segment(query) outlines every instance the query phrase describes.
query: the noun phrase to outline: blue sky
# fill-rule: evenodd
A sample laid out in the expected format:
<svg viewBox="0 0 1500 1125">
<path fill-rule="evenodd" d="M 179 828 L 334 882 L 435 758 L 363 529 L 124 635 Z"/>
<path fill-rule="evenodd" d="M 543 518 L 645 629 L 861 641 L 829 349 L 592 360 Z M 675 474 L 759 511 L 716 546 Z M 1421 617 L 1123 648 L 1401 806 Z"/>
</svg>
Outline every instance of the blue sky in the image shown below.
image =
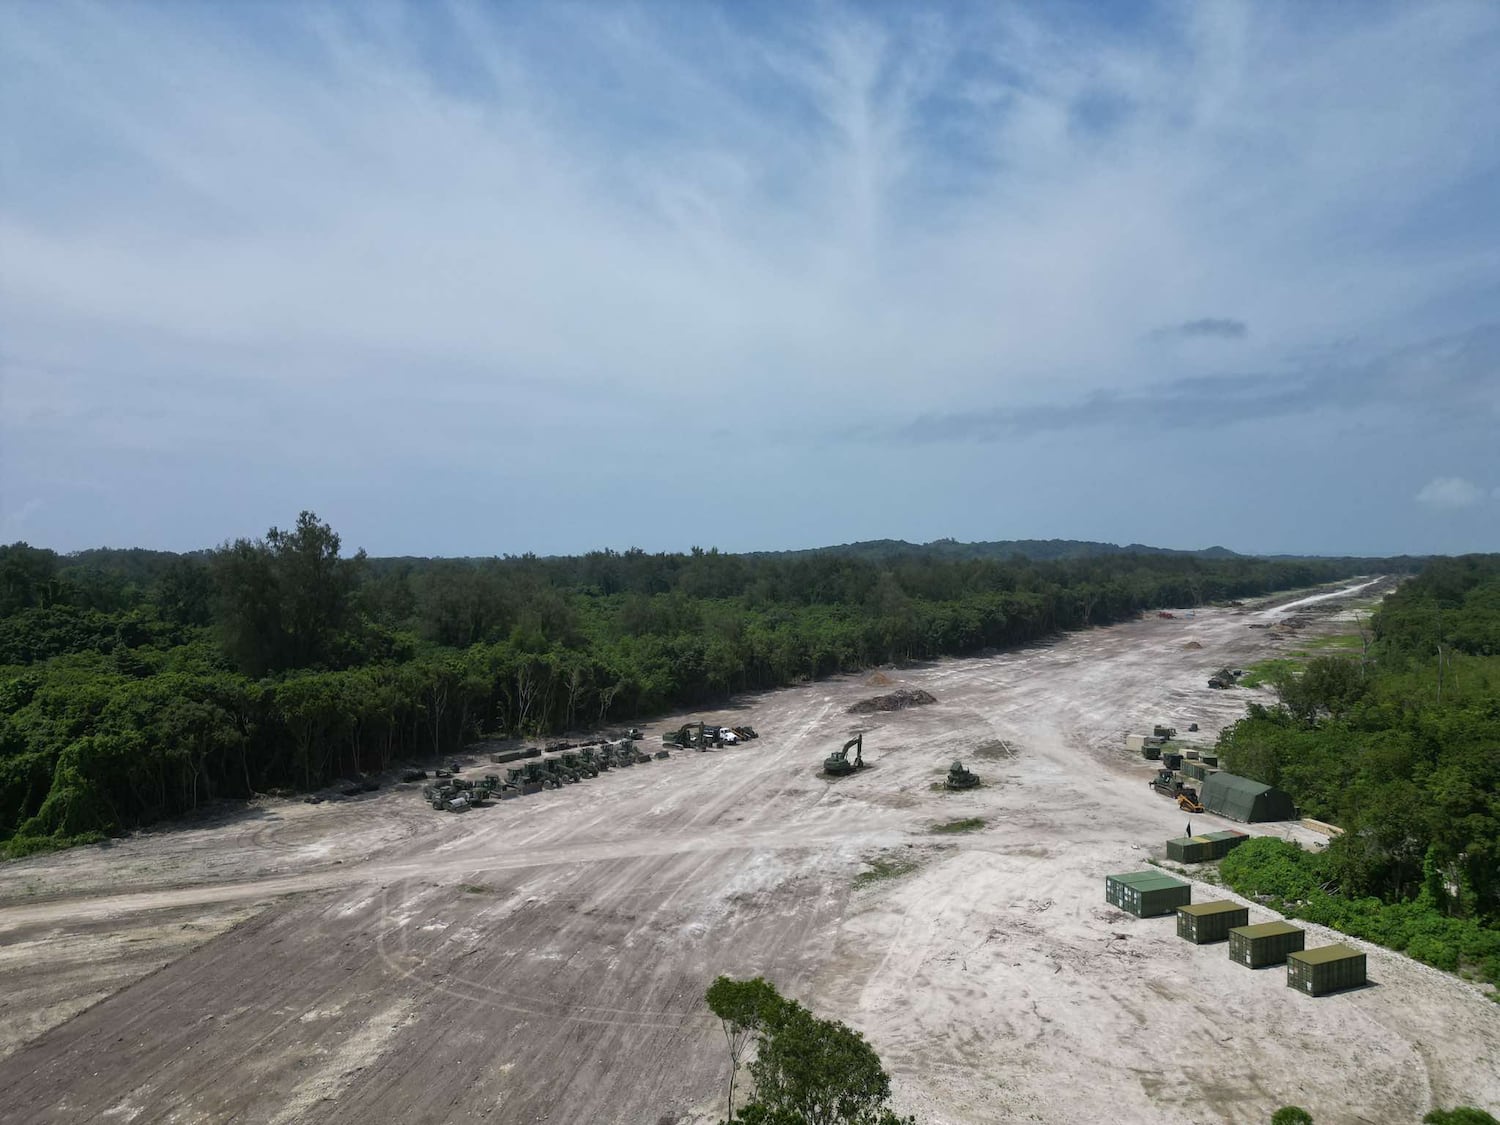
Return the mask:
<svg viewBox="0 0 1500 1125">
<path fill-rule="evenodd" d="M 26 0 L 0 6 L 0 537 L 68 550 L 100 544 L 192 549 L 288 523 L 308 507 L 373 554 L 559 553 L 601 547 L 771 549 L 875 538 L 1084 538 L 1251 551 L 1384 554 L 1500 550 L 1500 7 L 1493 4 L 604 4 L 77 4 Z"/>
</svg>

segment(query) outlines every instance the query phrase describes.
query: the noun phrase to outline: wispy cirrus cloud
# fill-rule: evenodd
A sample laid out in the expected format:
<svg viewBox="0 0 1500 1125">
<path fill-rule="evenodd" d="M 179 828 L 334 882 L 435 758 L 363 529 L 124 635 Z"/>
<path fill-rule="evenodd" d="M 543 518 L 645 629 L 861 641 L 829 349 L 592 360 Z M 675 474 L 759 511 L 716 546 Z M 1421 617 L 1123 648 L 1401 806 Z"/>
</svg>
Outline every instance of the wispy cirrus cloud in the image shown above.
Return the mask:
<svg viewBox="0 0 1500 1125">
<path fill-rule="evenodd" d="M 1500 224 L 1490 197 L 1500 167 L 1499 13 L 1488 7 L 1364 7 L 1356 14 L 1288 5 L 1147 6 L 1122 16 L 1082 7 L 493 6 L 460 3 L 360 6 L 59 3 L 0 7 L 0 329 L 0 510 L 43 498 L 32 518 L 62 546 L 131 537 L 150 527 L 189 547 L 278 519 L 325 494 L 349 506 L 350 538 L 379 549 L 392 521 L 363 493 L 359 462 L 376 449 L 427 494 L 458 478 L 503 496 L 538 495 L 542 514 L 579 504 L 556 538 L 519 545 L 563 550 L 629 535 L 672 544 L 688 484 L 637 463 L 641 516 L 574 499 L 572 474 L 595 479 L 621 471 L 611 439 L 684 418 L 730 419 L 764 444 L 783 434 L 788 480 L 828 477 L 839 453 L 803 436 L 858 428 L 925 444 L 1183 418 L 1215 426 L 1336 406 L 1495 402 L 1494 376 L 1444 354 L 1360 384 L 1361 374 L 1428 339 L 1471 340 L 1500 295 Z M 745 496 L 729 525 L 770 546 L 822 525 L 823 512 Z M 390 549 L 475 550 L 472 519 L 457 518 Z M 699 468 L 726 493 L 741 470 L 728 460 Z M 1349 340 L 1317 368 L 1294 359 Z M 495 455 L 500 443 L 527 446 L 526 462 Z M 159 467 L 192 450 L 192 474 Z M 1079 534 L 1100 513 L 1078 500 Z"/>
</svg>

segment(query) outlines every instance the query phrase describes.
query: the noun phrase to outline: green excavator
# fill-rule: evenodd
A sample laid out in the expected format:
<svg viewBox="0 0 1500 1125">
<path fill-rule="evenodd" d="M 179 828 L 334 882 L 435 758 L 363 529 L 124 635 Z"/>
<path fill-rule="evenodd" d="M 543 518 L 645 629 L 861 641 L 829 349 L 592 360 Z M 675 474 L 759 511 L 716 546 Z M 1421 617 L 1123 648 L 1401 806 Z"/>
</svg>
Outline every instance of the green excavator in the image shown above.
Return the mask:
<svg viewBox="0 0 1500 1125">
<path fill-rule="evenodd" d="M 964 790 L 978 787 L 981 783 L 978 775 L 964 767 L 961 761 L 955 760 L 950 767 L 945 784 L 948 790 Z"/>
<path fill-rule="evenodd" d="M 841 750 L 825 758 L 823 765 L 823 772 L 831 776 L 844 776 L 866 767 L 862 757 L 862 733 L 845 743 Z M 851 749 L 855 752 L 853 759 L 849 756 Z"/>
</svg>

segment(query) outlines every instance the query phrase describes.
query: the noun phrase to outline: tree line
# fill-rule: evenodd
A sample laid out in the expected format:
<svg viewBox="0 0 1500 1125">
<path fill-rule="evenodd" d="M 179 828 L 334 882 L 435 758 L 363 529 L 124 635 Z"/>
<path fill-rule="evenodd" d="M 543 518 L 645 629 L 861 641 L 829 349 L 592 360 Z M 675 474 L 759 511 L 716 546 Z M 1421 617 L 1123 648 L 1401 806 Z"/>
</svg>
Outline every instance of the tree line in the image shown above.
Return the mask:
<svg viewBox="0 0 1500 1125">
<path fill-rule="evenodd" d="M 129 828 L 194 809 L 205 801 L 282 789 L 307 789 L 400 762 L 446 754 L 479 736 L 530 736 L 597 727 L 873 665 L 1011 647 L 1066 630 L 1116 622 L 1157 606 L 1202 604 L 1338 579 L 1368 568 L 1368 562 L 1120 553 L 1046 561 L 953 556 L 952 548 L 900 550 L 876 559 L 832 551 L 794 556 L 742 556 L 695 548 L 685 554 L 601 551 L 568 558 L 378 559 L 345 552 L 334 529 L 305 511 L 292 526 L 195 554 L 107 549 L 63 556 L 24 544 L 0 547 L 0 836 L 12 854 Z"/>
<path fill-rule="evenodd" d="M 1273 894 L 1300 915 L 1391 946 L 1429 963 L 1500 983 L 1500 554 L 1437 560 L 1389 596 L 1374 616 L 1372 642 L 1344 655 L 1319 656 L 1274 678 L 1279 703 L 1272 707 L 1251 705 L 1246 718 L 1220 736 L 1225 768 L 1287 789 L 1306 814 L 1335 823 L 1345 830 L 1316 856 L 1269 840 L 1224 862 L 1224 874 L 1246 893 Z"/>
</svg>

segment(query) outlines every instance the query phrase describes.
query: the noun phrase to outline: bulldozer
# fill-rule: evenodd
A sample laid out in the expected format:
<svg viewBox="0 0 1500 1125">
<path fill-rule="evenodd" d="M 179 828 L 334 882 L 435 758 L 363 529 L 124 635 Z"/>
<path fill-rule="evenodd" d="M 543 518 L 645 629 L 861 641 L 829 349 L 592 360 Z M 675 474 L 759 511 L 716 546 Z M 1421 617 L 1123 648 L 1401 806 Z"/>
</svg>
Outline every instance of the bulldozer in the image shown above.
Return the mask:
<svg viewBox="0 0 1500 1125">
<path fill-rule="evenodd" d="M 539 761 L 532 761 L 525 764 L 519 787 L 522 794 L 532 794 L 540 792 L 545 788 L 561 788 L 561 782 L 544 768 L 544 764 Z"/>
<path fill-rule="evenodd" d="M 1236 670 L 1224 667 L 1212 675 L 1208 681 L 1208 687 L 1215 689 L 1229 689 L 1236 685 L 1239 677 Z"/>
<path fill-rule="evenodd" d="M 862 757 L 862 734 L 859 734 L 845 743 L 840 751 L 825 758 L 822 771 L 829 776 L 844 776 L 866 767 Z M 855 752 L 852 761 L 849 756 L 851 749 Z"/>
<path fill-rule="evenodd" d="M 573 771 L 581 777 L 588 778 L 597 777 L 598 769 L 590 762 L 585 760 L 579 751 L 567 751 L 562 754 L 561 759 L 564 766 Z"/>
<path fill-rule="evenodd" d="M 945 783 L 945 787 L 950 790 L 965 790 L 977 787 L 981 784 L 979 776 L 973 772 L 965 768 L 960 760 L 954 760 L 949 770 Z"/>
</svg>

